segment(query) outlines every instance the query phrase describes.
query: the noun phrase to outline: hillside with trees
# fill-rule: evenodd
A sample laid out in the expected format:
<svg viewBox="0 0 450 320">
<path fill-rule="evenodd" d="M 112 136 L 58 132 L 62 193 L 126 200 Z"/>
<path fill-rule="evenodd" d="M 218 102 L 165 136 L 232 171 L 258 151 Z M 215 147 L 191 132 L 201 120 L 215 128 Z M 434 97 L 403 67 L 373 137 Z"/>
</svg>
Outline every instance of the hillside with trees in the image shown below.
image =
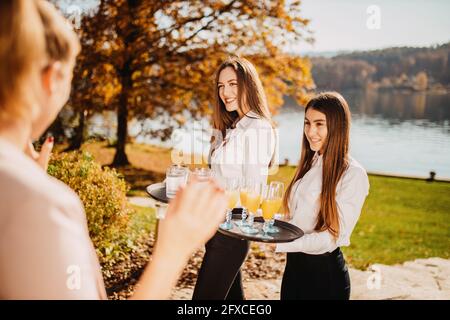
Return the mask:
<svg viewBox="0 0 450 320">
<path fill-rule="evenodd" d="M 439 46 L 424 48 L 398 47 L 379 50 L 348 53 L 329 58 L 319 57 L 311 58 L 312 64 L 312 75 L 318 89 L 344 90 L 349 89 L 368 89 L 389 90 L 396 89 L 416 91 L 422 91 L 429 90 L 450 92 L 450 42 Z"/>
</svg>

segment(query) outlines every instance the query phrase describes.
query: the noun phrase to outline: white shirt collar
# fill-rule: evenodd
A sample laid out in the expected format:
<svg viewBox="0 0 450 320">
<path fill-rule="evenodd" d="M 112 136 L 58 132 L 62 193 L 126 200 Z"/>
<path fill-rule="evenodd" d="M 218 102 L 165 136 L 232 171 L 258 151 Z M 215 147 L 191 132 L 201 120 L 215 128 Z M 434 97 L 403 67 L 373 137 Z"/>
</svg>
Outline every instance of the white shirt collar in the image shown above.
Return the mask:
<svg viewBox="0 0 450 320">
<path fill-rule="evenodd" d="M 315 152 L 314 157 L 313 155 L 312 166 L 318 166 L 322 165 L 323 157 L 323 155 L 320 155 L 319 152 Z"/>
<path fill-rule="evenodd" d="M 237 122 L 235 127 L 238 128 L 246 128 L 250 124 L 253 119 L 259 119 L 262 117 L 253 111 L 249 111 Z"/>
</svg>

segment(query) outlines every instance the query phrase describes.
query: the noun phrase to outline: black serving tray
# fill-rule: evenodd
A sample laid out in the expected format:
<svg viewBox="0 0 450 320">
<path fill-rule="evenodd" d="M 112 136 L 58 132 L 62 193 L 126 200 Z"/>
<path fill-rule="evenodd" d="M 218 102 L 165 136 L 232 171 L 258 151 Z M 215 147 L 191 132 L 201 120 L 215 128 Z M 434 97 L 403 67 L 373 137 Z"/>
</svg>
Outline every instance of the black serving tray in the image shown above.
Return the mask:
<svg viewBox="0 0 450 320">
<path fill-rule="evenodd" d="M 290 223 L 276 219 L 274 225 L 280 229 L 280 232 L 276 233 L 270 233 L 268 234 L 272 239 L 263 238 L 263 232 L 256 234 L 248 234 L 243 232 L 236 224 L 236 222 L 240 221 L 242 209 L 240 208 L 234 208 L 232 218 L 233 228 L 229 230 L 224 230 L 219 227 L 218 231 L 225 235 L 235 238 L 259 242 L 272 243 L 281 243 L 293 241 L 303 236 L 304 232 L 296 226 Z M 157 201 L 168 204 L 167 203 L 171 200 L 166 197 L 166 187 L 164 182 L 157 183 L 147 186 L 146 190 L 150 197 Z M 254 227 L 261 229 L 265 219 L 261 217 L 255 217 L 254 222 Z"/>
<path fill-rule="evenodd" d="M 260 233 L 254 234 L 250 234 L 244 233 L 236 223 L 236 222 L 241 221 L 241 213 L 242 209 L 238 208 L 234 208 L 232 218 L 233 228 L 229 230 L 226 230 L 219 227 L 218 231 L 225 235 L 235 238 L 259 242 L 272 243 L 280 243 L 291 242 L 301 237 L 305 234 L 301 229 L 294 225 L 290 223 L 283 221 L 279 220 L 275 220 L 274 226 L 278 227 L 281 230 L 277 233 L 268 233 L 271 239 L 263 238 L 262 226 L 265 220 L 261 217 L 254 217 L 254 227 L 262 230 Z"/>
<path fill-rule="evenodd" d="M 170 199 L 167 198 L 166 193 L 166 187 L 165 182 L 160 182 L 162 183 L 157 183 L 150 185 L 146 187 L 146 190 L 150 197 L 157 201 L 164 203 L 169 203 Z"/>
</svg>

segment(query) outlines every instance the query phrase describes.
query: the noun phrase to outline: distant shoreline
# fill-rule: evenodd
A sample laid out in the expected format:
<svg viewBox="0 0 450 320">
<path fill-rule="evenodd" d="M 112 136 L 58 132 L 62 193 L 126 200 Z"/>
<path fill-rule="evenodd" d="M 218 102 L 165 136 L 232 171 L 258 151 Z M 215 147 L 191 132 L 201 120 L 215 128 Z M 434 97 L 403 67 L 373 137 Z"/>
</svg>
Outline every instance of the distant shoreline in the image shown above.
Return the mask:
<svg viewBox="0 0 450 320">
<path fill-rule="evenodd" d="M 363 88 L 350 88 L 332 89 L 339 92 L 355 92 L 353 91 L 365 92 L 391 93 L 414 94 L 428 94 L 443 95 L 450 94 L 450 87 L 432 87 L 425 90 L 417 90 L 413 88 L 405 87 L 400 88 L 396 87 L 369 87 Z M 317 93 L 326 91 L 331 90 L 326 88 L 316 88 L 313 92 Z"/>
</svg>

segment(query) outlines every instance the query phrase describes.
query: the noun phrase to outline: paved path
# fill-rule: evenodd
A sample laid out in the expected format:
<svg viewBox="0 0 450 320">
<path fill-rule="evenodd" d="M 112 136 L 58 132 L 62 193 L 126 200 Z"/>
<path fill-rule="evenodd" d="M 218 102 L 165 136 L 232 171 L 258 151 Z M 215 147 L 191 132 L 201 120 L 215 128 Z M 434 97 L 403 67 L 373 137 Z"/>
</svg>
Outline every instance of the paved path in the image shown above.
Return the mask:
<svg viewBox="0 0 450 320">
<path fill-rule="evenodd" d="M 398 300 L 421 299 L 429 299 L 450 300 L 450 260 L 439 258 L 431 258 L 427 259 L 419 259 L 402 264 L 390 266 L 377 264 L 372 266 L 372 271 L 362 271 L 354 269 L 350 269 L 350 273 L 352 289 L 351 296 L 351 300 Z M 244 281 L 244 286 L 247 299 L 278 300 L 280 292 L 281 279 L 274 280 L 252 280 Z M 192 288 L 184 288 L 173 291 L 172 299 L 180 299 L 182 300 L 191 299 L 192 293 Z"/>
<path fill-rule="evenodd" d="M 145 207 L 154 207 L 155 200 L 154 200 L 149 197 L 128 197 L 129 202 L 134 205 Z"/>
</svg>

